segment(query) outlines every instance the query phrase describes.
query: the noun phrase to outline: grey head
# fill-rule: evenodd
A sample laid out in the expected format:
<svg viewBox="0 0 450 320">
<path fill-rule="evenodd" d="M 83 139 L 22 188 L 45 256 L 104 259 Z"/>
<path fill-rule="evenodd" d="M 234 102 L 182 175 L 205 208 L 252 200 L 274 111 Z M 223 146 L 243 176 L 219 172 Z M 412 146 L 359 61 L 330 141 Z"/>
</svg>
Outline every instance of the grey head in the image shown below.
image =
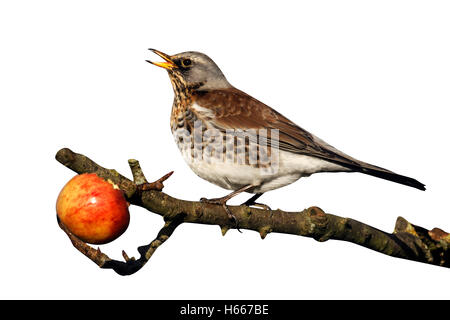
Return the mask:
<svg viewBox="0 0 450 320">
<path fill-rule="evenodd" d="M 176 54 L 171 56 L 154 49 L 149 49 L 166 61 L 162 62 L 153 62 L 148 60 L 146 61 L 167 70 L 172 81 L 183 82 L 183 86 L 204 90 L 212 89 L 229 88 L 231 86 L 220 69 L 214 61 L 206 55 L 200 52 L 190 51 Z"/>
</svg>

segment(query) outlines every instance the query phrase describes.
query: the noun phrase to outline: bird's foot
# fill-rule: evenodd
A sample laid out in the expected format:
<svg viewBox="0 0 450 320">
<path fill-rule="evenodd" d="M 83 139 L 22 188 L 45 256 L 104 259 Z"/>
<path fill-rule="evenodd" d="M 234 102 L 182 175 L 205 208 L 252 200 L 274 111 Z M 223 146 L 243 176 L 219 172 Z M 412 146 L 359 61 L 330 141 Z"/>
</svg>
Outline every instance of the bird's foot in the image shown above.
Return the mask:
<svg viewBox="0 0 450 320">
<path fill-rule="evenodd" d="M 228 201 L 227 197 L 222 197 L 224 198 L 211 198 L 213 199 L 202 198 L 201 197 L 200 202 L 204 203 L 220 205 L 223 207 L 229 218 L 233 223 L 235 227 L 238 231 L 242 233 L 243 232 L 239 229 L 238 222 L 237 218 L 233 215 L 226 204 L 227 200 Z"/>
</svg>

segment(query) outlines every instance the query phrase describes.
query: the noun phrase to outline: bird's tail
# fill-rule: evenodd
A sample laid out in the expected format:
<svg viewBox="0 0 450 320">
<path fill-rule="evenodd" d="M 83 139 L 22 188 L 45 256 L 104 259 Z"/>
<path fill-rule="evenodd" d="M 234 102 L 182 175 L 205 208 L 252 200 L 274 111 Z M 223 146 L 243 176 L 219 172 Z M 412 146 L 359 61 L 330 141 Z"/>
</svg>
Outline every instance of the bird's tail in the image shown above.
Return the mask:
<svg viewBox="0 0 450 320">
<path fill-rule="evenodd" d="M 342 152 L 316 137 L 314 137 L 316 143 L 319 143 L 321 150 L 326 150 L 325 155 L 319 154 L 318 156 L 323 158 L 323 159 L 339 165 L 354 172 L 358 172 L 394 182 L 415 188 L 425 191 L 425 185 L 419 181 L 409 177 L 397 174 L 391 171 L 356 159 Z M 330 155 L 334 155 L 331 158 Z"/>
<path fill-rule="evenodd" d="M 426 189 L 424 184 L 415 179 L 406 176 L 400 175 L 382 168 L 373 168 L 374 166 L 367 167 L 363 166 L 356 169 L 356 171 L 376 177 L 398 183 L 425 191 Z"/>
<path fill-rule="evenodd" d="M 425 191 L 426 189 L 424 184 L 415 179 L 395 173 L 389 170 L 364 162 L 348 157 L 345 162 L 337 160 L 331 161 L 344 167 L 348 169 L 353 172 L 358 172 L 362 173 L 383 179 L 398 183 Z"/>
</svg>

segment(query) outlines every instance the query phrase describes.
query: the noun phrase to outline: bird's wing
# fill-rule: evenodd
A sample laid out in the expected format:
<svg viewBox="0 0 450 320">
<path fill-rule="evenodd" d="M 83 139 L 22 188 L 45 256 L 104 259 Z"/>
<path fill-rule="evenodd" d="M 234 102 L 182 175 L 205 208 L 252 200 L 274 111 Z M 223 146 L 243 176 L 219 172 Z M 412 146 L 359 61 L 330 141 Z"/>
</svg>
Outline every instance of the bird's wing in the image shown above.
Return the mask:
<svg viewBox="0 0 450 320">
<path fill-rule="evenodd" d="M 279 138 L 279 149 L 285 151 L 298 154 L 313 156 L 338 164 L 344 165 L 347 169 L 348 165 L 354 166 L 369 165 L 347 155 L 326 143 L 300 127 L 273 109 L 252 97 L 237 89 L 232 88 L 218 90 L 199 92 L 195 97 L 195 102 L 199 108 L 194 111 L 199 118 L 207 120 L 216 128 L 220 130 L 233 129 L 240 129 L 244 130 L 253 129 L 266 129 L 268 138 L 266 143 L 270 146 L 270 130 L 274 129 L 278 130 Z M 373 166 L 374 168 L 381 169 L 381 168 Z"/>
<path fill-rule="evenodd" d="M 278 130 L 279 137 L 278 148 L 288 152 L 316 157 L 339 165 L 350 171 L 360 172 L 420 189 L 425 191 L 425 185 L 415 179 L 395 173 L 389 170 L 360 161 L 344 153 L 311 134 L 268 106 L 243 92 L 234 88 L 197 92 L 194 96 L 194 112 L 198 118 L 206 120 L 219 130 L 236 129 L 246 130 L 251 129 L 267 129 L 267 146 L 270 146 L 270 133 L 272 128 Z"/>
<path fill-rule="evenodd" d="M 360 161 L 340 151 L 300 127 L 273 109 L 243 92 L 234 88 L 199 92 L 194 95 L 194 102 L 198 109 L 194 111 L 199 119 L 206 120 L 219 130 L 236 129 L 246 130 L 251 129 L 267 129 L 267 146 L 270 146 L 270 132 L 272 128 L 278 130 L 279 138 L 279 149 L 288 152 L 316 157 L 339 165 L 350 171 L 360 172 L 420 189 L 425 191 L 425 185 L 412 178 L 397 174 L 389 170 Z"/>
</svg>

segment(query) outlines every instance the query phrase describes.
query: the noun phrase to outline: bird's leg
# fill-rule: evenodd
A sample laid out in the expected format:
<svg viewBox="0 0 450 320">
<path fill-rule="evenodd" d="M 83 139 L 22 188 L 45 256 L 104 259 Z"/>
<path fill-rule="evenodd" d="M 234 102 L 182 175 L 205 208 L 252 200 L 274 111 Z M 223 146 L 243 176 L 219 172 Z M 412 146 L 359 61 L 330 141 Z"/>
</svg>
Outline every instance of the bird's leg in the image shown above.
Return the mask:
<svg viewBox="0 0 450 320">
<path fill-rule="evenodd" d="M 238 223 L 236 218 L 231 212 L 228 207 L 227 208 L 226 202 L 235 196 L 241 193 L 246 191 L 251 188 L 255 186 L 251 185 L 247 185 L 223 197 L 219 198 L 205 199 L 207 198 L 201 198 L 200 201 L 204 203 L 222 205 L 225 211 L 230 219 L 235 222 L 236 226 L 236 228 L 240 231 L 238 227 Z"/>
<path fill-rule="evenodd" d="M 252 196 L 252 197 L 242 204 L 243 205 L 250 207 L 252 206 L 257 207 L 259 207 L 266 210 L 271 210 L 271 208 L 267 205 L 260 203 L 255 202 L 257 199 L 263 195 L 263 193 L 256 193 L 256 194 Z"/>
</svg>

